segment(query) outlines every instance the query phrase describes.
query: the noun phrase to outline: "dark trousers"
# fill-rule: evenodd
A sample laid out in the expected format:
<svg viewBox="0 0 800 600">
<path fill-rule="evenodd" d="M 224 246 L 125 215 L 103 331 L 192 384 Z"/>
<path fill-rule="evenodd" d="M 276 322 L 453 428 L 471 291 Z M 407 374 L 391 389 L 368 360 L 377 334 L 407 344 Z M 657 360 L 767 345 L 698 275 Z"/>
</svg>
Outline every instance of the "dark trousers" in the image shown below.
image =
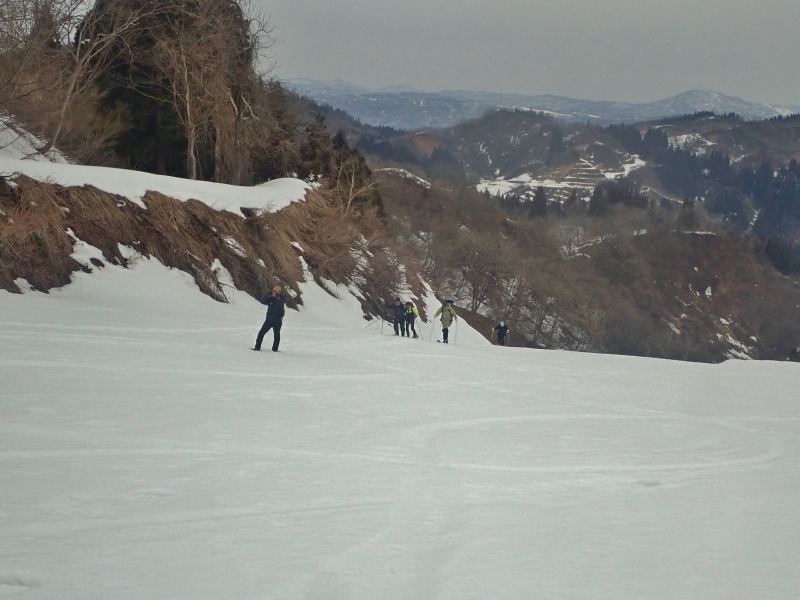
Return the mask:
<svg viewBox="0 0 800 600">
<path fill-rule="evenodd" d="M 394 317 L 394 320 L 393 324 L 395 335 L 399 335 L 402 333 L 403 337 L 406 335 L 405 330 L 403 319 L 402 317 Z"/>
<path fill-rule="evenodd" d="M 448 343 L 448 334 L 449 330 L 448 328 L 444 328 L 442 329 L 443 337 L 443 341 L 444 343 Z"/>
<path fill-rule="evenodd" d="M 498 345 L 503 346 L 505 346 L 505 341 L 506 343 L 505 337 L 498 337 Z"/>
<path fill-rule="evenodd" d="M 403 324 L 404 328 L 404 332 L 406 336 L 411 336 L 412 332 L 414 337 L 417 337 L 417 333 L 415 327 L 415 318 L 407 318 Z"/>
<path fill-rule="evenodd" d="M 282 321 L 265 320 L 265 321 L 258 333 L 255 348 L 256 350 L 260 350 L 264 336 L 271 328 L 274 332 L 274 336 L 272 348 L 273 351 L 277 351 L 280 343 L 280 333 L 282 325 Z"/>
</svg>

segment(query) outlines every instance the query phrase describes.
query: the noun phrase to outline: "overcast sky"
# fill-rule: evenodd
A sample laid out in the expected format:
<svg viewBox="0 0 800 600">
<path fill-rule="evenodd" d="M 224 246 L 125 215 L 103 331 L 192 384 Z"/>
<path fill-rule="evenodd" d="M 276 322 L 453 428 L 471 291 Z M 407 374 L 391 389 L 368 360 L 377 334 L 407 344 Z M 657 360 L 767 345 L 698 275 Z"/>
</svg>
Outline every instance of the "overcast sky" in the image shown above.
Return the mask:
<svg viewBox="0 0 800 600">
<path fill-rule="evenodd" d="M 276 63 L 273 74 L 280 78 L 344 79 L 371 88 L 402 84 L 428 91 L 458 89 L 563 95 L 577 98 L 636 102 L 656 100 L 697 88 L 713 90 L 750 100 L 781 104 L 800 104 L 800 0 L 415 0 L 252 0 L 261 5 L 271 21 L 277 41 L 271 52 Z"/>
</svg>

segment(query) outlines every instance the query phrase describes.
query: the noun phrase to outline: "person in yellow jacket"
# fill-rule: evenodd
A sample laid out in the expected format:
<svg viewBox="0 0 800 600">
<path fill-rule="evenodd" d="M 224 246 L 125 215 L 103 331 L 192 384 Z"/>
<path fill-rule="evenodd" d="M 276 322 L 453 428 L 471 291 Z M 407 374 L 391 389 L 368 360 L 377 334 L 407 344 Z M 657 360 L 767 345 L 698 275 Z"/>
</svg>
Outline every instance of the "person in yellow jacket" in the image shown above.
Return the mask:
<svg viewBox="0 0 800 600">
<path fill-rule="evenodd" d="M 457 316 L 453 306 L 453 300 L 446 300 L 444 304 L 438 309 L 433 318 L 435 318 L 441 315 L 441 320 L 443 339 L 443 343 L 448 343 L 448 331 L 452 321 L 457 321 Z"/>
<path fill-rule="evenodd" d="M 405 308 L 404 335 L 410 337 L 413 332 L 413 338 L 418 338 L 415 326 L 415 320 L 419 315 L 418 311 L 411 301 L 405 302 Z"/>
</svg>

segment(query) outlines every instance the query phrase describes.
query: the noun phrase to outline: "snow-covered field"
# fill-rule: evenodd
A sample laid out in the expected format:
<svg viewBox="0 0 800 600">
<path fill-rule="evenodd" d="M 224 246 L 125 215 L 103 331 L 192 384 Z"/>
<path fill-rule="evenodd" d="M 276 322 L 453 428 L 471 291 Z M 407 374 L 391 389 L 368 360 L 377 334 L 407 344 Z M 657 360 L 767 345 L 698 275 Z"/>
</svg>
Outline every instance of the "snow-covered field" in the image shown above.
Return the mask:
<svg viewBox="0 0 800 600">
<path fill-rule="evenodd" d="M 0 294 L 0 596 L 32 600 L 186 600 L 279 599 L 337 600 L 642 599 L 796 600 L 800 595 L 800 364 L 732 361 L 716 366 L 643 359 L 493 347 L 461 320 L 448 346 L 431 341 L 439 329 L 425 322 L 421 341 L 395 337 L 378 323 L 365 327 L 357 302 L 342 288 L 337 299 L 312 284 L 304 286 L 303 307 L 286 315 L 280 353 L 249 351 L 264 315 L 263 307 L 244 293 L 232 293 L 233 304 L 219 304 L 201 294 L 187 275 L 140 257 L 129 270 L 111 265 L 75 276 L 70 286 L 49 293 Z M 160 178 L 136 183 L 132 174 L 24 161 L 5 155 L 4 170 L 47 169 L 62 182 L 117 184 L 132 194 L 153 184 L 213 202 L 219 188 L 203 190 Z M 286 189 L 280 183 L 263 205 L 276 208 Z M 79 243 L 74 256 L 85 263 L 95 250 Z M 228 206 L 235 211 L 244 196 L 235 195 Z"/>
<path fill-rule="evenodd" d="M 365 328 L 356 303 L 343 292 L 338 300 L 309 284 L 301 311 L 287 311 L 280 353 L 249 351 L 265 311 L 256 301 L 240 293 L 226 306 L 201 295 L 188 276 L 142 258 L 130 271 L 110 265 L 49 294 L 0 295 L 0 595 L 30 599 L 477 599 L 797 599 L 800 595 L 800 404 L 800 365 L 785 363 L 729 362 L 715 366 L 643 359 L 492 347 L 461 322 L 453 345 L 431 343 L 432 325 L 423 324 L 424 341 L 396 338 L 378 325 Z"/>
</svg>

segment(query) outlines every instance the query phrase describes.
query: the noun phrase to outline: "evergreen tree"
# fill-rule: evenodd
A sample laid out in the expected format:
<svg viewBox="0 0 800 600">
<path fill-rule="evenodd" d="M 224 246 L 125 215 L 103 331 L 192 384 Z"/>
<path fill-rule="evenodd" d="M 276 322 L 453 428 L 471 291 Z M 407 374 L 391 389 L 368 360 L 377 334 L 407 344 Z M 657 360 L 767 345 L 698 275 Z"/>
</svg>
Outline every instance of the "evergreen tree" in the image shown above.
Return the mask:
<svg viewBox="0 0 800 600">
<path fill-rule="evenodd" d="M 706 202 L 706 207 L 709 212 L 720 215 L 728 222 L 733 224 L 745 231 L 748 229 L 752 212 L 749 206 L 749 202 L 746 195 L 738 189 L 733 187 L 725 187 L 713 191 Z"/>
<path fill-rule="evenodd" d="M 546 161 L 548 165 L 556 164 L 559 159 L 566 149 L 566 146 L 564 142 L 563 134 L 560 127 L 553 127 L 550 131 L 550 142 L 548 146 Z"/>
<path fill-rule="evenodd" d="M 678 227 L 684 230 L 694 231 L 697 228 L 698 220 L 694 202 L 687 198 L 683 202 L 677 221 Z"/>
<path fill-rule="evenodd" d="M 774 169 L 770 160 L 765 160 L 753 175 L 752 187 L 751 191 L 758 206 L 765 207 L 769 207 L 773 198 L 773 191 Z"/>
<path fill-rule="evenodd" d="M 576 190 L 572 189 L 567 199 L 564 204 L 564 212 L 565 216 L 572 216 L 580 214 L 582 206 L 579 203 L 578 195 Z"/>
<path fill-rule="evenodd" d="M 706 171 L 708 179 L 730 185 L 735 178 L 735 171 L 731 164 L 730 158 L 726 155 L 716 150 L 712 150 L 702 162 L 703 166 Z"/>
<path fill-rule="evenodd" d="M 657 161 L 662 159 L 669 149 L 669 140 L 667 134 L 661 129 L 651 127 L 646 132 L 643 138 L 642 145 L 642 150 L 641 154 L 645 158 Z"/>
<path fill-rule="evenodd" d="M 548 210 L 548 199 L 544 187 L 540 186 L 536 189 L 529 211 L 529 217 L 534 218 L 546 218 Z"/>
<path fill-rule="evenodd" d="M 309 174 L 320 175 L 327 175 L 333 172 L 333 145 L 325 123 L 325 119 L 319 112 L 312 121 L 305 126 L 304 141 L 301 147 L 301 156 L 305 166 L 302 176 L 306 178 Z"/>
<path fill-rule="evenodd" d="M 602 185 L 597 185 L 594 189 L 587 208 L 587 216 L 600 217 L 606 216 L 609 212 L 610 206 L 607 195 L 604 192 Z"/>
<path fill-rule="evenodd" d="M 615 140 L 621 144 L 626 151 L 632 154 L 643 154 L 643 147 L 642 136 L 638 128 L 630 125 L 622 124 L 618 125 L 610 125 L 607 130 Z"/>
</svg>

